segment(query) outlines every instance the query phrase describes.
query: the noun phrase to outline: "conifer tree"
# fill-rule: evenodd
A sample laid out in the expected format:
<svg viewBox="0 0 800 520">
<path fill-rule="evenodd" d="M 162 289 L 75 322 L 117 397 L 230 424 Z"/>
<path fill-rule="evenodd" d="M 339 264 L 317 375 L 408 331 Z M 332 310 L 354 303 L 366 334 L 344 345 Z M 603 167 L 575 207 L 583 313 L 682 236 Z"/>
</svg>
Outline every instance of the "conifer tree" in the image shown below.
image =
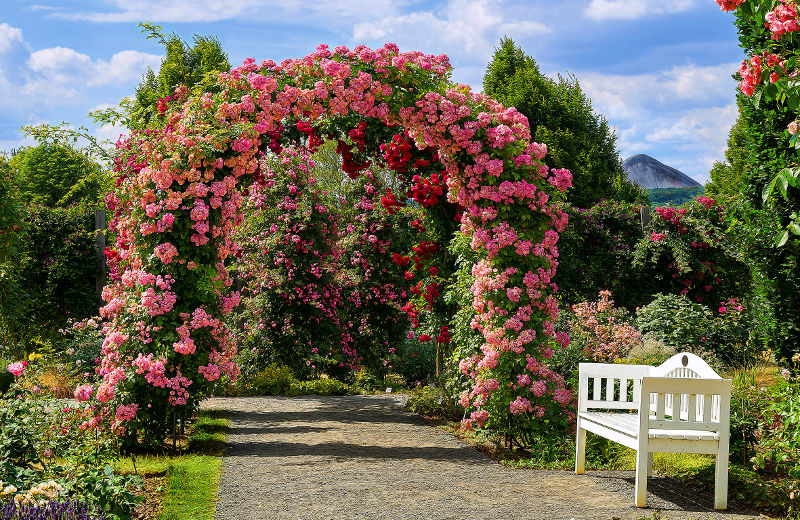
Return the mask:
<svg viewBox="0 0 800 520">
<path fill-rule="evenodd" d="M 595 113 L 590 101 L 573 75 L 559 76 L 554 80 L 542 74 L 535 60 L 524 52 L 508 37 L 502 39 L 484 75 L 484 92 L 507 106 L 513 106 L 529 119 L 532 141 L 547 144 L 548 152 L 545 161 L 550 168 L 568 168 L 573 176 L 573 187 L 566 196 L 573 205 L 584 208 L 589 207 L 604 198 L 631 202 L 647 200 L 646 192 L 627 179 L 616 146 L 616 136 L 603 116 Z"/>
</svg>

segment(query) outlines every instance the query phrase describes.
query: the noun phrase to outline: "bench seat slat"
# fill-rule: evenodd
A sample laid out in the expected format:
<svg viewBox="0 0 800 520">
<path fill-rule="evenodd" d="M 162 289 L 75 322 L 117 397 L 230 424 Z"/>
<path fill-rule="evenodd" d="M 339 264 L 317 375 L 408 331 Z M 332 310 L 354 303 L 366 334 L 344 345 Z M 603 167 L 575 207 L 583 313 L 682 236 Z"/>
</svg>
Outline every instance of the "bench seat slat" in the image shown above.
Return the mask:
<svg viewBox="0 0 800 520">
<path fill-rule="evenodd" d="M 582 412 L 579 414 L 582 420 L 593 422 L 601 425 L 633 438 L 637 436 L 639 423 L 638 414 L 628 413 L 594 412 Z M 694 440 L 719 440 L 719 433 L 714 431 L 690 429 L 666 429 L 650 428 L 648 431 L 648 438 L 659 439 Z M 673 421 L 664 421 L 671 424 Z"/>
</svg>

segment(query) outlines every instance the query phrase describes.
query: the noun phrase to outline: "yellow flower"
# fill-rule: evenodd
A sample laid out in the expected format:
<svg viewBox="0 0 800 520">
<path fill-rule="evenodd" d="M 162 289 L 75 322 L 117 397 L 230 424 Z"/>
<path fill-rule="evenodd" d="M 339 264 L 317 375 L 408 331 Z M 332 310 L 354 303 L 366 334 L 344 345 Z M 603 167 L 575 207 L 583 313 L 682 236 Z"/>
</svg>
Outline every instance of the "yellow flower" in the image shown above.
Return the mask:
<svg viewBox="0 0 800 520">
<path fill-rule="evenodd" d="M 2 496 L 16 493 L 17 489 L 15 486 L 9 484 L 9 485 L 4 488 L 0 492 L 0 496 Z"/>
</svg>

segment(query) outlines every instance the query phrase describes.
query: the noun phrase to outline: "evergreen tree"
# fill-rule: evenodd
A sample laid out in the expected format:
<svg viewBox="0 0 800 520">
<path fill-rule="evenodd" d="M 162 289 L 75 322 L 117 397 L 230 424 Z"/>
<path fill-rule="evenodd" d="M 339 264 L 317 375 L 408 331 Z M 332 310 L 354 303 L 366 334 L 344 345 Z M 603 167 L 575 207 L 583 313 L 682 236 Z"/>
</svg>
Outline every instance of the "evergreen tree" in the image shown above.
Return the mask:
<svg viewBox="0 0 800 520">
<path fill-rule="evenodd" d="M 717 198 L 737 196 L 745 190 L 748 174 L 748 168 L 752 161 L 751 155 L 752 147 L 747 130 L 746 121 L 743 116 L 740 99 L 739 103 L 739 116 L 729 132 L 724 162 L 718 161 L 712 166 L 710 173 L 710 182 L 706 184 L 705 191 L 708 195 Z"/>
<path fill-rule="evenodd" d="M 534 59 L 526 54 L 509 38 L 503 38 L 487 68 L 484 78 L 484 92 L 507 106 L 513 106 L 529 119 L 532 141 L 547 144 L 548 153 L 544 160 L 550 168 L 568 168 L 573 176 L 573 187 L 567 194 L 568 200 L 575 206 L 587 208 L 604 198 L 631 202 L 647 200 L 647 192 L 628 180 L 616 147 L 616 137 L 603 116 L 595 113 L 588 98 L 573 75 L 560 76 L 555 80 L 542 74 Z"/>
<path fill-rule="evenodd" d="M 729 196 L 730 242 L 737 245 L 739 254 L 751 268 L 753 291 L 751 295 L 752 311 L 759 324 L 754 333 L 769 348 L 775 350 L 777 359 L 791 357 L 792 353 L 800 351 L 800 316 L 797 311 L 800 306 L 800 240 L 790 241 L 785 247 L 775 248 L 775 238 L 786 225 L 789 213 L 800 210 L 800 201 L 796 196 L 793 201 L 773 196 L 766 205 L 761 200 L 764 188 L 780 170 L 797 162 L 797 152 L 789 144 L 789 136 L 785 129 L 795 116 L 787 107 L 762 99 L 760 95 L 749 97 L 739 93 L 740 118 L 732 130 L 726 155 L 728 168 L 718 168 L 713 173 L 714 189 Z M 747 55 L 760 54 L 772 46 L 770 34 L 761 23 L 755 23 L 738 11 L 736 25 L 739 31 L 740 45 Z"/>
<path fill-rule="evenodd" d="M 37 146 L 24 148 L 16 153 L 9 161 L 14 180 L 21 202 L 27 205 L 41 205 L 52 208 L 57 207 L 64 207 L 74 204 L 95 206 L 102 197 L 106 174 L 102 167 L 80 150 L 66 144 L 45 142 Z"/>
<path fill-rule="evenodd" d="M 165 37 L 161 31 L 161 27 L 144 21 L 140 26 L 149 39 L 156 39 L 165 47 L 166 55 L 161 64 L 158 73 L 149 68 L 136 90 L 134 102 L 130 110 L 130 128 L 144 129 L 154 118 L 157 113 L 156 105 L 159 99 L 173 96 L 176 86 L 185 85 L 191 89 L 196 88 L 210 92 L 216 89 L 216 74 L 231 69 L 227 56 L 216 37 L 193 35 L 193 46 L 185 42 L 175 33 Z"/>
</svg>

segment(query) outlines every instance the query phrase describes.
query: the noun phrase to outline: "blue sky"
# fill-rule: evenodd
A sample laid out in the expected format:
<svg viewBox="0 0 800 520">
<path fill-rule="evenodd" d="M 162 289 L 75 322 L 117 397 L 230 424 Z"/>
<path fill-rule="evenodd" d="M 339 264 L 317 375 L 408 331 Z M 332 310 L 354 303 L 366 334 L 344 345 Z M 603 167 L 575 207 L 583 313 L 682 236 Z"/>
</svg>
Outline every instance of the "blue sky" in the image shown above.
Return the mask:
<svg viewBox="0 0 800 520">
<path fill-rule="evenodd" d="M 401 49 L 449 55 L 454 66 L 453 79 L 481 91 L 484 69 L 502 35 L 508 35 L 550 75 L 574 73 L 596 109 L 615 127 L 622 159 L 643 152 L 705 183 L 713 161 L 722 159 L 728 132 L 736 117 L 734 73 L 742 59 L 732 15 L 721 12 L 714 0 L 441 0 L 300 1 L 290 0 L 4 0 L 0 4 L 0 151 L 27 144 L 18 130 L 21 125 L 65 121 L 73 126 L 86 125 L 100 137 L 116 139 L 123 128 L 95 128 L 86 116 L 90 110 L 115 104 L 124 96 L 131 95 L 147 67 L 158 68 L 163 48 L 140 34 L 137 23 L 147 19 L 190 41 L 193 34 L 217 35 L 234 66 L 248 57 L 267 59 L 299 58 L 313 51 L 319 43 L 354 46 L 362 43 L 374 48 L 387 42 L 397 43 Z"/>
</svg>

